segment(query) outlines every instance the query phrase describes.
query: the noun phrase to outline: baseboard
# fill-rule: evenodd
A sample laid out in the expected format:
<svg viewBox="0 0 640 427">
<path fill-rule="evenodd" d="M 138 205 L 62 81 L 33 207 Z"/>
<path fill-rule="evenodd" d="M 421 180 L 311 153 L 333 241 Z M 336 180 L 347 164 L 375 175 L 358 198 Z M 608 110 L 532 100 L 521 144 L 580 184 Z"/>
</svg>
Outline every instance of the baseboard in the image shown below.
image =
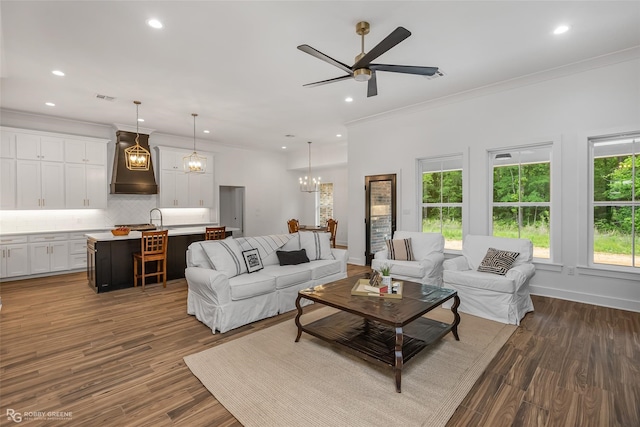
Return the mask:
<svg viewBox="0 0 640 427">
<path fill-rule="evenodd" d="M 640 312 L 640 301 L 637 301 L 587 293 L 569 291 L 545 287 L 534 285 L 530 285 L 530 294 L 535 295 L 556 298 L 571 301 L 612 308 L 636 312 Z"/>
</svg>

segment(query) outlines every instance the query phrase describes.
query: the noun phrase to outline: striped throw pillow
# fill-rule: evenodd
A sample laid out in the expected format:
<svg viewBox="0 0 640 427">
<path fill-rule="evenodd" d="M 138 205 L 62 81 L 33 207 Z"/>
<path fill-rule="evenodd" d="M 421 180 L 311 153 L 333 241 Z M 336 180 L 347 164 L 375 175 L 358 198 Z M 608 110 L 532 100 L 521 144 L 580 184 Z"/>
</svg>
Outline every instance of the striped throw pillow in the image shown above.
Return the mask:
<svg viewBox="0 0 640 427">
<path fill-rule="evenodd" d="M 477 271 L 491 273 L 501 275 L 505 275 L 520 254 L 517 252 L 513 252 L 500 250 L 493 248 L 489 248 Z"/>
<path fill-rule="evenodd" d="M 388 252 L 389 250 L 389 259 L 398 260 L 413 261 L 414 259 L 411 244 L 411 238 L 406 238 L 408 239 L 388 240 L 386 241 Z"/>
</svg>

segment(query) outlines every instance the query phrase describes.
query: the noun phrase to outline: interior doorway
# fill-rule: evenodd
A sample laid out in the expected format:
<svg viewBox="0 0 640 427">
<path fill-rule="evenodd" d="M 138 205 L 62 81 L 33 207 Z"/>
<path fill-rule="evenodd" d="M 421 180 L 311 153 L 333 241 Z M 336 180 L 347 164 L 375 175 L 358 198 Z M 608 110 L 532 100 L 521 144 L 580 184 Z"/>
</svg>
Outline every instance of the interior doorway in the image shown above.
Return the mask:
<svg viewBox="0 0 640 427">
<path fill-rule="evenodd" d="M 240 230 L 232 232 L 234 237 L 242 237 L 244 234 L 244 213 L 245 187 L 235 186 L 219 186 L 219 199 L 220 219 L 219 223 L 224 226 L 237 228 Z"/>
<path fill-rule="evenodd" d="M 370 265 L 373 257 L 375 253 L 386 248 L 386 240 L 391 239 L 396 229 L 396 174 L 388 174 L 384 175 L 366 176 L 365 181 L 366 205 L 365 221 L 366 233 L 366 248 L 365 255 L 366 265 Z"/>
</svg>

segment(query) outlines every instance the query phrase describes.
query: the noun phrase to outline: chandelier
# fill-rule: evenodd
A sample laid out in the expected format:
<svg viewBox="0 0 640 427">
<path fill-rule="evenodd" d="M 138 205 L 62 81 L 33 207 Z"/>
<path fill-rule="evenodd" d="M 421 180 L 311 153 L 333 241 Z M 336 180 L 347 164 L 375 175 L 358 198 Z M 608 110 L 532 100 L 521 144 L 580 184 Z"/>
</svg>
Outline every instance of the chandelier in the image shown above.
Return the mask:
<svg viewBox="0 0 640 427">
<path fill-rule="evenodd" d="M 139 144 L 138 111 L 139 106 L 142 102 L 138 101 L 133 101 L 136 106 L 136 132 L 135 145 L 125 149 L 126 168 L 135 171 L 145 171 L 149 170 L 150 164 L 150 152 Z"/>
<path fill-rule="evenodd" d="M 308 175 L 300 178 L 299 177 L 300 191 L 310 193 L 319 191 L 319 187 L 321 178 L 319 177 L 316 178 L 311 176 L 311 143 L 309 140 L 308 144 L 309 150 L 309 154 Z"/>
<path fill-rule="evenodd" d="M 206 157 L 199 156 L 196 151 L 196 126 L 195 121 L 198 114 L 192 113 L 194 123 L 193 152 L 192 154 L 183 158 L 183 168 L 186 173 L 204 173 L 206 170 Z"/>
</svg>

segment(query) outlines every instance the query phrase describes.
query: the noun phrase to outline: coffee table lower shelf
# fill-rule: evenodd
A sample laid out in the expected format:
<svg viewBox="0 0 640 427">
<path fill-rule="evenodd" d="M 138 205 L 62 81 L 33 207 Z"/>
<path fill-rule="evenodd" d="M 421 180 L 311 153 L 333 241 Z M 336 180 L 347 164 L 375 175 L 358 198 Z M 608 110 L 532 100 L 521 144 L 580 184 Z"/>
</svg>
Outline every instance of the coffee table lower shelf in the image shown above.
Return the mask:
<svg viewBox="0 0 640 427">
<path fill-rule="evenodd" d="M 396 367 L 396 357 L 395 350 L 397 335 L 396 328 L 349 313 L 341 311 L 302 326 L 301 330 L 311 335 L 330 343 L 338 346 L 355 355 L 375 363 Z M 430 319 L 421 317 L 401 328 L 402 340 L 402 363 L 405 363 L 429 345 L 437 341 L 452 330 L 453 325 L 440 322 Z"/>
</svg>

